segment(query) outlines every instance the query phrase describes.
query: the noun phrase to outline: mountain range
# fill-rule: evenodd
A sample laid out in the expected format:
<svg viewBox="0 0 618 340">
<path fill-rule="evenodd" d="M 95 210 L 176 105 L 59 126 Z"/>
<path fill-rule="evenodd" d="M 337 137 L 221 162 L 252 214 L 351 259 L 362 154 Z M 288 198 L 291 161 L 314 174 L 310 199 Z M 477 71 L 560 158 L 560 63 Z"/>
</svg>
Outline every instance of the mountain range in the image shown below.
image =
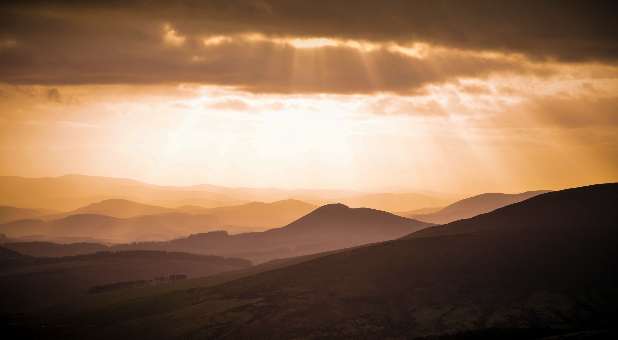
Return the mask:
<svg viewBox="0 0 618 340">
<path fill-rule="evenodd" d="M 397 238 L 431 225 L 427 223 L 400 217 L 386 212 L 365 208 L 350 208 L 342 204 L 331 204 L 320 207 L 307 215 L 283 227 L 272 229 L 262 232 L 244 233 L 231 235 L 224 231 L 195 234 L 185 238 L 162 242 L 141 242 L 130 244 L 113 246 L 114 250 L 127 250 L 140 249 L 174 251 L 246 258 L 256 262 L 262 262 L 278 258 L 297 256 L 350 247 Z"/>
<path fill-rule="evenodd" d="M 0 206 L 0 224 L 18 220 L 39 218 L 44 216 L 52 214 L 54 212 L 47 210 L 35 209 L 21 208 L 9 206 Z"/>
<path fill-rule="evenodd" d="M 176 209 L 167 208 L 118 199 L 111 199 L 99 202 L 65 213 L 38 217 L 33 219 L 19 220 L 0 224 L 0 232 L 14 239 L 37 241 L 79 240 L 84 241 L 98 241 L 106 243 L 117 243 L 156 240 L 166 240 L 201 232 L 225 229 L 235 233 L 266 229 L 287 224 L 317 208 L 310 204 L 295 200 L 287 200 L 268 203 L 255 202 L 234 206 L 215 208 L 206 208 L 194 206 L 186 206 Z"/>
<path fill-rule="evenodd" d="M 380 193 L 376 194 L 341 190 L 294 190 L 263 188 L 234 188 L 211 185 L 177 186 L 167 186 L 155 185 L 128 179 L 78 175 L 66 175 L 58 177 L 30 178 L 11 176 L 0 176 L 0 205 L 34 209 L 42 208 L 65 212 L 77 209 L 93 203 L 110 199 L 121 199 L 168 208 L 192 205 L 208 208 L 237 205 L 254 201 L 267 202 L 295 199 L 318 205 L 335 202 L 343 202 L 354 207 L 369 207 L 393 212 L 446 204 L 448 201 L 438 195 L 414 193 Z M 118 217 L 130 217 L 130 214 Z"/>
<path fill-rule="evenodd" d="M 87 253 L 104 250 L 122 251 L 131 250 L 147 250 L 168 251 L 238 257 L 249 259 L 255 262 L 262 262 L 274 259 L 316 253 L 394 239 L 432 225 L 427 223 L 405 218 L 381 211 L 365 208 L 350 208 L 342 204 L 332 204 L 321 207 L 285 226 L 260 232 L 241 233 L 232 235 L 224 231 L 193 234 L 189 236 L 167 241 L 144 242 L 110 245 L 91 243 L 78 243 L 62 245 L 48 242 L 14 242 L 4 243 L 5 247 L 33 256 L 63 256 Z M 91 234 L 101 229 L 127 230 L 130 222 L 137 218 L 123 220 L 106 217 L 101 221 L 114 221 L 118 224 L 79 223 L 74 225 L 87 225 L 89 229 L 83 232 Z M 61 230 L 64 224 L 56 223 L 47 228 L 49 234 L 52 229 Z M 87 218 L 91 215 L 73 215 L 72 218 Z M 178 219 L 174 216 L 170 221 L 170 225 Z M 154 218 L 160 215 L 140 216 Z"/>
<path fill-rule="evenodd" d="M 618 282 L 617 268 L 618 214 L 614 203 L 618 201 L 618 184 L 604 184 L 546 193 L 472 218 L 421 230 L 396 240 L 315 256 L 309 260 L 210 285 L 151 296 L 139 301 L 126 300 L 111 310 L 132 310 L 132 313 L 110 313 L 110 309 L 101 310 L 85 322 L 81 315 L 66 316 L 62 330 L 67 334 L 106 338 L 112 337 L 266 339 L 309 338 L 421 338 L 425 339 L 476 338 L 497 338 L 524 339 L 573 334 L 572 338 L 606 338 L 617 320 L 615 287 Z M 155 310 L 138 308 L 155 303 L 168 306 Z M 327 207 L 327 213 L 336 213 L 344 207 Z"/>
</svg>

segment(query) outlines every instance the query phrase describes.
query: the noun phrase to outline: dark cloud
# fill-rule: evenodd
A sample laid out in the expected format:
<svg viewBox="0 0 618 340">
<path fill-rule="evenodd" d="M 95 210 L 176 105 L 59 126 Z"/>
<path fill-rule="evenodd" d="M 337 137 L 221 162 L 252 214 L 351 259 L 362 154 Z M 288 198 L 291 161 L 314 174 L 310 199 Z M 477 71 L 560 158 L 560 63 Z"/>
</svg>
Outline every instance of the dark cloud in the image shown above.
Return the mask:
<svg viewBox="0 0 618 340">
<path fill-rule="evenodd" d="M 209 1 L 87 1 L 55 1 L 53 5 L 46 1 L 24 1 L 6 8 L 4 28 L 15 28 L 23 23 L 26 17 L 44 14 L 65 18 L 69 16 L 96 17 L 98 26 L 104 27 L 110 24 L 119 27 L 136 23 L 168 21 L 179 27 L 180 32 L 187 34 L 220 34 L 244 32 L 260 32 L 273 35 L 318 36 L 379 41 L 401 41 L 418 40 L 440 45 L 470 49 L 515 51 L 538 56 L 547 56 L 569 60 L 592 59 L 615 59 L 618 55 L 618 30 L 615 20 L 618 5 L 615 1 L 533 0 L 504 1 L 482 0 L 424 0 L 420 1 L 398 0 L 359 0 L 355 2 L 331 0 L 213 0 Z M 33 27 L 21 27 L 20 32 L 34 31 L 45 28 L 37 25 Z M 110 22 L 115 17 L 127 17 L 127 22 Z"/>
<path fill-rule="evenodd" d="M 313 53 L 271 43 L 227 43 L 220 46 L 204 47 L 200 40 L 208 36 L 241 34 L 256 32 L 271 37 L 325 37 L 369 41 L 377 43 L 405 43 L 416 41 L 467 51 L 496 51 L 521 53 L 531 58 L 553 58 L 563 61 L 598 61 L 614 63 L 618 55 L 618 27 L 615 23 L 616 1 L 376 1 L 214 0 L 210 1 L 107 1 L 103 2 L 59 1 L 24 1 L 4 6 L 0 11 L 0 81 L 17 84 L 149 83 L 172 82 L 198 82 L 239 87 L 254 91 L 350 92 L 390 91 L 401 92 L 412 91 L 425 84 L 466 76 L 483 76 L 490 72 L 523 69 L 511 61 L 472 56 L 466 53 L 432 56 L 431 60 L 423 60 L 383 50 L 376 50 L 364 56 L 349 48 L 322 48 Z M 165 23 L 174 29 L 174 36 L 180 37 L 173 46 L 165 43 Z"/>
<path fill-rule="evenodd" d="M 66 47 L 62 50 L 20 55 L 28 51 L 15 50 L 0 57 L 0 77 L 9 83 L 22 84 L 86 84 L 131 83 L 144 84 L 174 82 L 195 82 L 229 86 L 253 92 L 302 93 L 368 93 L 378 91 L 412 93 L 427 84 L 445 82 L 458 77 L 481 77 L 496 72 L 534 72 L 517 61 L 455 52 L 439 52 L 429 58 L 417 58 L 382 49 L 362 53 L 356 49 L 348 47 L 325 47 L 317 49 L 296 49 L 289 45 L 265 41 L 257 42 L 242 41 L 224 43 L 212 46 L 199 46 L 180 48 L 155 44 L 151 47 L 131 52 L 129 57 L 123 52 L 118 55 L 106 54 L 107 45 L 97 45 L 90 48 Z"/>
</svg>

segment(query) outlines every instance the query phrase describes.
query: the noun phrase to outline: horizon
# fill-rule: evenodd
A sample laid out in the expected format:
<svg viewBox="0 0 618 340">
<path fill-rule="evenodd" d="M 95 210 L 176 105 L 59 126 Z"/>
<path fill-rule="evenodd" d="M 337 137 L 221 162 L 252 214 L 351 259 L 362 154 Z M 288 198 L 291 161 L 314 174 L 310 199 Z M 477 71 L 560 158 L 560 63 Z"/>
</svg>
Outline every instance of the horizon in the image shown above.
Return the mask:
<svg viewBox="0 0 618 340">
<path fill-rule="evenodd" d="M 489 191 L 512 192 L 539 188 L 556 189 L 618 180 L 618 73 L 615 26 L 611 25 L 614 4 L 574 2 L 555 7 L 551 2 L 493 4 L 482 0 L 467 4 L 447 0 L 444 6 L 429 2 L 362 1 L 352 9 L 344 2 L 317 2 L 310 6 L 301 2 L 273 0 L 241 0 L 229 4 L 180 2 L 78 3 L 60 0 L 51 2 L 32 1 L 9 3 L 0 10 L 0 159 L 0 173 L 37 177 L 77 173 L 133 179 L 161 185 L 187 186 L 205 183 L 229 187 L 346 189 L 365 192 L 444 191 L 460 196 Z"/>
<path fill-rule="evenodd" d="M 228 186 L 215 183 L 200 183 L 188 185 L 178 185 L 162 183 L 157 183 L 145 181 L 138 178 L 119 177 L 73 173 L 51 176 L 29 176 L 4 174 L 0 174 L 0 177 L 15 177 L 27 179 L 53 179 L 67 177 L 82 177 L 132 181 L 151 186 L 177 188 L 190 188 L 204 186 L 209 186 L 223 189 L 252 190 L 265 190 L 299 192 L 306 191 L 329 191 L 353 194 L 408 194 L 431 195 L 442 196 L 453 200 L 458 199 L 462 199 L 488 193 L 507 194 L 514 194 L 539 191 L 555 191 L 588 186 L 599 184 L 605 184 L 618 183 L 618 179 L 612 181 L 602 182 L 580 183 L 564 187 L 557 187 L 549 188 L 545 187 L 539 188 L 523 188 L 512 191 L 500 191 L 496 190 L 490 191 L 482 191 L 466 193 L 460 193 L 450 192 L 445 189 L 433 191 L 431 190 L 420 190 L 400 188 L 398 190 L 372 191 L 364 191 L 352 188 L 327 188 L 279 187 L 260 187 Z M 202 189 L 208 192 L 208 188 Z M 288 199 L 295 199 L 293 196 Z"/>
</svg>

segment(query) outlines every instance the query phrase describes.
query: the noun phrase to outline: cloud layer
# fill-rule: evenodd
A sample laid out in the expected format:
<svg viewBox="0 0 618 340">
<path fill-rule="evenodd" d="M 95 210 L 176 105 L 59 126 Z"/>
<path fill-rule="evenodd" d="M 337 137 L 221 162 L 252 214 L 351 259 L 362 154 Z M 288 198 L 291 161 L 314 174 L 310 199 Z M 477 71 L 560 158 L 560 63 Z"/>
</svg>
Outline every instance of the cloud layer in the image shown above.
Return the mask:
<svg viewBox="0 0 618 340">
<path fill-rule="evenodd" d="M 171 3 L 166 1 L 92 2 L 57 1 L 53 4 L 43 1 L 26 1 L 3 7 L 0 11 L 0 81 L 15 84 L 142 84 L 188 82 L 228 86 L 255 92 L 325 92 L 329 93 L 414 92 L 426 85 L 464 77 L 481 77 L 500 72 L 539 72 L 532 64 L 542 64 L 550 60 L 561 62 L 597 62 L 614 64 L 618 55 L 618 27 L 615 23 L 616 3 L 612 1 L 506 1 L 355 1 L 284 1 L 236 0 L 232 1 L 184 1 Z"/>
</svg>

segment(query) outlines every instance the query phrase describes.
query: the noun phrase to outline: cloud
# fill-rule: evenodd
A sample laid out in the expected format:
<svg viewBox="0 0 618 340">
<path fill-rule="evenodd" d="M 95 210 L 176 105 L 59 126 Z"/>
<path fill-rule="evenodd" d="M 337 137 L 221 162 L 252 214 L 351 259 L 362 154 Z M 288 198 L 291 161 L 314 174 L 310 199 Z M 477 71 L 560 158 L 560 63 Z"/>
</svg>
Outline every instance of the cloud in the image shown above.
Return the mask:
<svg viewBox="0 0 618 340">
<path fill-rule="evenodd" d="M 186 39 L 186 37 L 179 35 L 177 31 L 169 24 L 165 24 L 163 28 L 163 39 L 165 43 L 171 46 L 177 47 L 181 46 L 185 43 Z"/>
<path fill-rule="evenodd" d="M 296 48 L 289 44 L 265 40 L 224 40 L 214 44 L 191 44 L 187 41 L 184 45 L 171 48 L 157 37 L 151 43 L 137 49 L 127 43 L 117 54 L 109 53 L 109 46 L 104 44 L 66 45 L 61 49 L 55 49 L 42 43 L 0 54 L 0 79 L 13 84 L 36 84 L 53 85 L 82 84 L 151 84 L 184 82 L 226 86 L 252 92 L 291 93 L 367 93 L 382 92 L 413 93 L 428 84 L 445 82 L 462 77 L 484 77 L 496 72 L 536 73 L 538 69 L 520 58 L 491 56 L 446 49 L 429 50 L 422 58 L 383 48 L 364 51 L 348 46 L 325 46 L 317 48 Z"/>
<path fill-rule="evenodd" d="M 615 2 L 564 2 L 540 1 L 530 2 L 508 1 L 377 1 L 360 0 L 351 5 L 348 1 L 236 0 L 199 2 L 135 1 L 123 2 L 23 1 L 2 7 L 0 14 L 0 81 L 14 84 L 148 84 L 190 82 L 228 86 L 255 92 L 294 92 L 361 93 L 384 92 L 411 93 L 428 84 L 439 83 L 463 77 L 483 77 L 495 72 L 538 72 L 541 66 L 531 71 L 530 60 L 541 63 L 549 59 L 572 62 L 595 61 L 613 64 L 618 57 L 618 29 L 614 22 Z M 424 48 L 416 51 L 419 42 Z"/>
<path fill-rule="evenodd" d="M 365 107 L 363 109 L 372 114 L 388 115 L 406 115 L 432 117 L 448 116 L 448 109 L 443 105 L 434 99 L 430 98 L 414 98 L 410 99 L 399 97 L 394 97 L 390 96 L 372 101 Z"/>
<path fill-rule="evenodd" d="M 215 102 L 206 104 L 207 108 L 218 110 L 233 111 L 247 111 L 251 108 L 249 104 L 242 100 L 238 99 L 226 99 Z"/>
<path fill-rule="evenodd" d="M 57 19 L 79 31 L 96 23 L 100 29 L 92 33 L 104 35 L 111 31 L 135 27 L 160 26 L 160 22 L 169 22 L 174 28 L 176 34 L 185 36 L 225 35 L 252 32 L 275 36 L 332 38 L 378 42 L 400 42 L 419 41 L 431 44 L 470 50 L 486 50 L 516 52 L 542 58 L 550 57 L 569 61 L 592 60 L 615 60 L 618 56 L 618 29 L 614 23 L 618 5 L 615 1 L 561 1 L 541 0 L 537 1 L 447 0 L 423 1 L 391 0 L 359 0 L 352 3 L 342 0 L 275 0 L 187 1 L 126 1 L 120 2 L 98 1 L 78 2 L 66 0 L 52 3 L 45 1 L 24 1 L 4 6 L 2 32 L 23 36 L 26 40 L 42 31 L 51 35 L 52 40 L 59 40 L 65 31 L 49 30 L 43 26 Z"/>
</svg>

